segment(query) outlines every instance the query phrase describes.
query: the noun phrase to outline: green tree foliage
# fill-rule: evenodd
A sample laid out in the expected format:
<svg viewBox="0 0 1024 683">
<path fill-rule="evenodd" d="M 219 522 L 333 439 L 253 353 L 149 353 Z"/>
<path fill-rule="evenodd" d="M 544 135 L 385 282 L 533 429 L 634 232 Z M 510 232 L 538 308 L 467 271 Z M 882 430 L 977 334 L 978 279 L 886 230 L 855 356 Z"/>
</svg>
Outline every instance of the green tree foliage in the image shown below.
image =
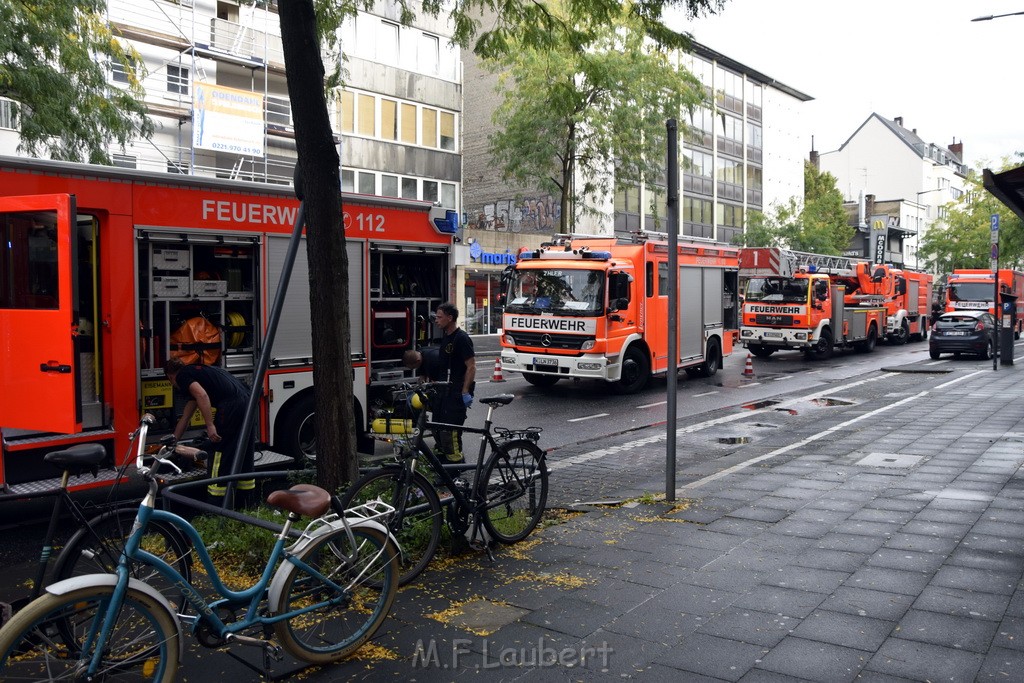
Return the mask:
<svg viewBox="0 0 1024 683">
<path fill-rule="evenodd" d="M 856 228 L 848 224 L 846 214 L 843 208 L 843 198 L 836 186 L 836 179 L 832 174 L 821 172 L 808 161 L 804 162 L 804 197 L 801 203 L 794 197 L 783 204 L 772 207 L 767 213 L 753 212 L 749 223 L 741 239 L 744 246 L 769 246 L 790 248 L 795 250 L 828 255 L 838 255 L 848 248 Z"/>
<path fill-rule="evenodd" d="M 610 196 L 612 183 L 637 184 L 664 173 L 665 121 L 703 102 L 704 90 L 694 76 L 674 65 L 670 55 L 647 38 L 643 23 L 632 14 L 628 5 L 582 49 L 568 41 L 534 47 L 517 42 L 506 57 L 490 60 L 490 66 L 501 74 L 499 87 L 505 98 L 495 113 L 496 132 L 490 136 L 490 154 L 507 181 L 562 197 L 561 232 L 567 232 L 573 216 L 586 208 L 586 198 Z"/>
<path fill-rule="evenodd" d="M 981 178 L 972 171 L 967 179 L 965 194 L 957 200 L 946 205 L 947 214 L 945 219 L 932 225 L 921 241 L 918 254 L 927 268 L 939 273 L 950 273 L 953 269 L 991 268 L 990 225 L 990 216 L 997 213 L 1000 217 L 1000 267 L 1020 269 L 1024 264 L 1024 223 L 1005 205 L 984 189 Z M 1019 165 L 1019 160 L 1004 159 L 1002 171 Z"/>
<path fill-rule="evenodd" d="M 142 88 L 134 65 L 142 63 L 136 53 L 117 40 L 105 20 L 105 0 L 8 0 L 0 5 L 0 95 L 12 100 L 21 138 L 19 150 L 38 157 L 44 152 L 57 159 L 109 164 L 108 145 L 116 141 L 122 148 L 132 139 L 151 136 L 152 125 L 141 102 Z M 129 78 L 127 90 L 107 86 L 107 76 L 110 64 L 117 62 Z"/>
</svg>

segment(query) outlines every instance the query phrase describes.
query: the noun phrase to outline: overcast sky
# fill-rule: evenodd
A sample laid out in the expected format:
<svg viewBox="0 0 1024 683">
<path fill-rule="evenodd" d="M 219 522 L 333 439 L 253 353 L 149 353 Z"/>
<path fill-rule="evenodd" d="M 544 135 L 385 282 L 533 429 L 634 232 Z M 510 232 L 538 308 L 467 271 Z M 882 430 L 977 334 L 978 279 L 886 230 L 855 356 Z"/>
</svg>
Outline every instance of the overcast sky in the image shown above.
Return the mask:
<svg viewBox="0 0 1024 683">
<path fill-rule="evenodd" d="M 807 146 L 822 152 L 836 150 L 873 112 L 890 119 L 899 116 L 926 141 L 947 146 L 955 140 L 963 142 L 965 161 L 972 167 L 999 167 L 1002 157 L 1024 149 L 1024 85 L 1019 70 L 1024 52 L 1024 15 L 971 23 L 973 17 L 1024 11 L 1024 0 L 863 0 L 841 3 L 830 0 L 728 0 L 720 14 L 685 25 L 697 41 L 814 98 L 802 106 Z"/>
</svg>

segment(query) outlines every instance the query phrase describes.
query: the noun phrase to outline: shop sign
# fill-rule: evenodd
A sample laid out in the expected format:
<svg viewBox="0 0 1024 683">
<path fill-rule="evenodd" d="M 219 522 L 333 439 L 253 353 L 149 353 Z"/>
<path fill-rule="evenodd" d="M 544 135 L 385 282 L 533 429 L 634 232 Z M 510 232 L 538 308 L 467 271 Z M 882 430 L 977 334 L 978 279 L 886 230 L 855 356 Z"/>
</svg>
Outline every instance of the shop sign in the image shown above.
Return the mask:
<svg viewBox="0 0 1024 683">
<path fill-rule="evenodd" d="M 482 264 L 505 265 L 512 265 L 516 263 L 517 259 L 516 255 L 507 250 L 504 253 L 500 252 L 485 252 L 479 242 L 474 242 L 469 249 L 471 259 Z"/>
</svg>

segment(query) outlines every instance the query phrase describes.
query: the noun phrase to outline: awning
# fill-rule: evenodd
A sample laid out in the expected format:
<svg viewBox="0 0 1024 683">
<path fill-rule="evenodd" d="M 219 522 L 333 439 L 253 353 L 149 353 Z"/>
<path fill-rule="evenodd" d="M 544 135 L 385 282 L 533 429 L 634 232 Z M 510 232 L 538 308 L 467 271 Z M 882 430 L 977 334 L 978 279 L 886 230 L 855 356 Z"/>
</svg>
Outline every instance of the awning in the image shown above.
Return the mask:
<svg viewBox="0 0 1024 683">
<path fill-rule="evenodd" d="M 1011 209 L 1017 216 L 1024 220 L 1024 165 L 1001 173 L 994 173 L 989 169 L 983 169 L 983 186 L 1001 202 Z"/>
</svg>

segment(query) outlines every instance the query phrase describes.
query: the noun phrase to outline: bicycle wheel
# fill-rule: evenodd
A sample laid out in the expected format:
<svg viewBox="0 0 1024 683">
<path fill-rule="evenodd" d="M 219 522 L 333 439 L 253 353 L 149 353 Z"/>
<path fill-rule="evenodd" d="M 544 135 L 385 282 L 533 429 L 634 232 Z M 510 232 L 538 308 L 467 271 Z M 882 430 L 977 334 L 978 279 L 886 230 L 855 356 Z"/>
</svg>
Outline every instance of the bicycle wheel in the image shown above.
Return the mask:
<svg viewBox="0 0 1024 683">
<path fill-rule="evenodd" d="M 327 604 L 274 624 L 275 634 L 282 646 L 296 657 L 312 663 L 327 663 L 341 659 L 354 652 L 374 634 L 388 614 L 398 589 L 398 552 L 393 543 L 380 531 L 368 527 L 352 528 L 352 540 L 344 529 L 327 533 L 310 544 L 298 558 L 342 588 L 341 593 L 300 567 L 287 562 L 277 571 L 285 572 L 281 591 L 274 591 L 279 577 L 273 581 L 271 598 L 276 604 L 270 606 L 271 613 L 277 615 L 308 608 L 320 602 Z"/>
<path fill-rule="evenodd" d="M 137 509 L 121 508 L 106 513 L 89 521 L 88 526 L 80 529 L 71 537 L 58 556 L 54 571 L 54 582 L 85 574 L 102 573 L 107 574 L 115 572 L 119 558 L 135 521 Z M 139 547 L 161 558 L 180 573 L 187 583 L 191 583 L 191 546 L 187 538 L 173 525 L 151 520 Z M 152 567 L 134 561 L 131 566 L 131 576 L 151 585 L 164 595 L 180 613 L 188 606 L 180 587 L 176 587 Z"/>
<path fill-rule="evenodd" d="M 491 536 L 504 543 L 514 543 L 526 537 L 538 524 L 545 508 L 548 489 L 548 472 L 541 449 L 530 440 L 518 439 L 499 444 L 486 465 L 482 480 L 478 485 L 479 494 L 485 501 L 485 513 L 482 518 L 483 524 Z"/>
<path fill-rule="evenodd" d="M 439 498 L 432 484 L 421 473 L 413 472 L 410 481 L 405 468 L 393 467 L 367 473 L 346 491 L 342 499 L 342 506 L 347 509 L 379 498 L 396 509 L 386 524 L 396 540 L 401 552 L 399 585 L 405 585 L 413 580 L 431 561 L 437 549 L 441 535 L 443 519 Z"/>
<path fill-rule="evenodd" d="M 0 631 L 0 679 L 7 681 L 32 681 L 85 680 L 88 666 L 95 651 L 94 623 L 103 618 L 113 592 L 113 585 L 85 587 L 62 595 L 45 593 L 16 614 Z M 145 593 L 129 587 L 118 615 L 103 648 L 98 670 L 92 680 L 158 681 L 162 683 L 173 681 L 178 667 L 179 636 L 173 616 L 164 606 Z"/>
</svg>

